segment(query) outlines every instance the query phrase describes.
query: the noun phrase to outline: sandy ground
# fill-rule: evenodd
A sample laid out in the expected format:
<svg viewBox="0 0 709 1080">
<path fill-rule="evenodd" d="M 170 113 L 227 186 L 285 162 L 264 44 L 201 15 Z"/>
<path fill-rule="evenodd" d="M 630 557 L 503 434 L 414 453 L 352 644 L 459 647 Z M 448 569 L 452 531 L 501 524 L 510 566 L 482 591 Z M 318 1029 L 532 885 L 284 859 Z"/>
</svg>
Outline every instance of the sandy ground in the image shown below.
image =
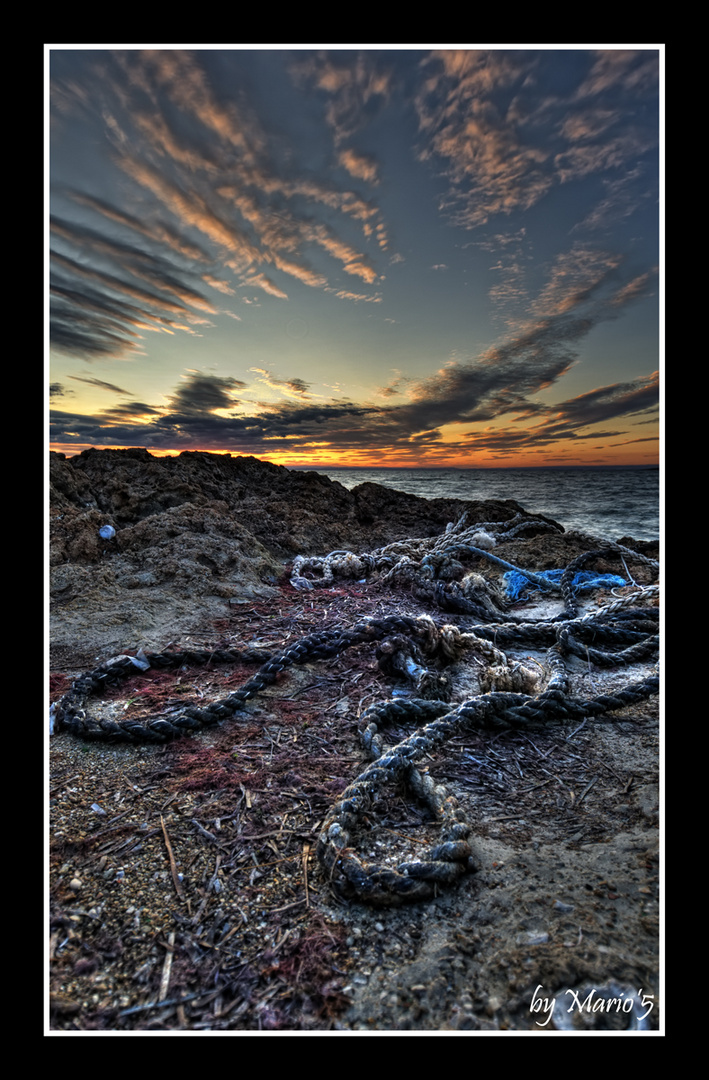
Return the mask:
<svg viewBox="0 0 709 1080">
<path fill-rule="evenodd" d="M 474 825 L 473 847 L 480 869 L 436 900 L 384 911 L 339 901 L 311 855 L 329 800 L 358 774 L 363 760 L 355 732 L 360 708 L 390 691 L 369 650 L 361 647 L 332 661 L 293 670 L 231 725 L 167 747 L 96 746 L 61 733 L 51 744 L 52 1022 L 57 1030 L 96 1030 L 533 1031 L 546 1016 L 533 1011 L 536 999 L 559 997 L 558 1011 L 586 986 L 647 994 L 653 1028 L 659 1019 L 658 944 L 658 733 L 656 701 L 624 710 L 612 722 L 455 740 L 429 769 L 455 793 Z M 142 696 L 146 707 L 181 694 L 218 695 L 250 673 L 212 670 L 136 678 L 112 705 L 121 712 Z M 393 791 L 362 841 L 374 856 L 428 839 L 426 815 Z M 293 627 L 318 624 L 321 606 L 357 607 L 361 598 L 322 593 L 306 613 L 299 596 L 267 618 L 268 632 L 250 615 L 249 628 L 259 625 L 258 641 L 286 642 Z M 601 677 L 577 663 L 573 688 L 584 698 L 627 680 L 627 673 Z M 140 1009 L 158 1000 L 167 958 L 173 958 L 163 1008 Z M 170 872 L 170 848 L 183 876 L 180 894 Z M 601 1018 L 576 1009 L 576 1022 Z"/>
</svg>

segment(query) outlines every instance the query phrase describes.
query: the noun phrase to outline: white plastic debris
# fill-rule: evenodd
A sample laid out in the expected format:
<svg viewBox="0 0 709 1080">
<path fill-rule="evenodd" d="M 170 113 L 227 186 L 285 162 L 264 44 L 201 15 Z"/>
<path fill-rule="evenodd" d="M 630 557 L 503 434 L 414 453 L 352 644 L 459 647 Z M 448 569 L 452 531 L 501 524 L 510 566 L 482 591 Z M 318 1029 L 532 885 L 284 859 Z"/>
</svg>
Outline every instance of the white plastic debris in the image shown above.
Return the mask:
<svg viewBox="0 0 709 1080">
<path fill-rule="evenodd" d="M 486 530 L 482 529 L 474 533 L 471 538 L 471 543 L 476 546 L 484 550 L 492 550 L 496 545 L 496 538 Z"/>
<path fill-rule="evenodd" d="M 150 668 L 150 664 L 142 648 L 141 648 L 136 656 L 125 654 L 121 654 L 114 657 L 107 661 L 105 666 L 108 668 L 120 665 L 127 661 L 140 670 L 144 671 Z"/>
</svg>

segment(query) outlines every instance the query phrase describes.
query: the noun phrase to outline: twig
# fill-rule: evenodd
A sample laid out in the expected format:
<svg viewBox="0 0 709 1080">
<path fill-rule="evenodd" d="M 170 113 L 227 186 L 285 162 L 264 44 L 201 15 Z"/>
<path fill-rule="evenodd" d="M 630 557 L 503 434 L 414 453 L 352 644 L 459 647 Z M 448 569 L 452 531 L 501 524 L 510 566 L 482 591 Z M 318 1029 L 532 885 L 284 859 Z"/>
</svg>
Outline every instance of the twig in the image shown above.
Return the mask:
<svg viewBox="0 0 709 1080">
<path fill-rule="evenodd" d="M 264 833 L 254 834 L 240 834 L 238 838 L 241 841 L 261 840 L 273 837 L 281 837 L 287 834 L 291 835 L 314 834 L 318 832 L 320 823 L 311 829 L 301 828 L 272 830 Z"/>
<path fill-rule="evenodd" d="M 308 861 L 310 850 L 310 844 L 306 842 L 303 845 L 303 854 L 302 859 L 306 906 L 310 906 L 308 883 Z"/>
<path fill-rule="evenodd" d="M 528 811 L 505 815 L 492 818 L 487 818 L 483 819 L 486 824 L 488 823 L 499 822 L 509 820 L 516 820 L 524 817 L 535 816 L 542 812 L 541 811 L 533 810 L 528 810 Z"/>
<path fill-rule="evenodd" d="M 592 779 L 586 786 L 581 794 L 578 798 L 577 803 L 580 803 L 585 797 L 598 780 L 598 774 L 592 778 Z"/>
<path fill-rule="evenodd" d="M 522 791 L 521 794 L 527 794 L 542 787 L 547 785 L 552 782 L 552 779 L 547 779 L 549 780 L 542 781 Z"/>
<path fill-rule="evenodd" d="M 152 1002 L 127 1008 L 121 1011 L 118 1015 L 122 1017 L 141 1012 L 162 1008 L 172 1007 L 200 998 L 204 996 L 204 992 L 199 991 L 182 998 L 175 998 L 163 1001 Z"/>
<path fill-rule="evenodd" d="M 168 936 L 168 944 L 162 974 L 160 987 L 158 997 L 158 1002 L 163 1002 L 166 998 L 169 985 L 171 971 L 172 961 L 174 954 L 175 932 L 171 931 Z"/>
<path fill-rule="evenodd" d="M 300 899 L 278 908 L 269 909 L 271 913 L 279 913 L 301 905 L 306 903 L 305 899 Z"/>
<path fill-rule="evenodd" d="M 202 826 L 198 820 L 193 818 L 191 822 L 198 830 L 203 836 L 216 843 L 218 843 L 217 837 Z"/>
<path fill-rule="evenodd" d="M 193 918 L 192 923 L 196 926 L 201 918 L 206 907 L 209 901 L 210 895 L 218 878 L 221 856 L 217 855 L 214 871 L 205 891 L 204 897 L 198 909 Z"/>
<path fill-rule="evenodd" d="M 184 897 L 184 893 L 178 872 L 176 863 L 167 831 L 162 815 L 161 814 L 160 819 L 170 865 L 174 885 L 178 895 L 182 900 Z"/>
</svg>

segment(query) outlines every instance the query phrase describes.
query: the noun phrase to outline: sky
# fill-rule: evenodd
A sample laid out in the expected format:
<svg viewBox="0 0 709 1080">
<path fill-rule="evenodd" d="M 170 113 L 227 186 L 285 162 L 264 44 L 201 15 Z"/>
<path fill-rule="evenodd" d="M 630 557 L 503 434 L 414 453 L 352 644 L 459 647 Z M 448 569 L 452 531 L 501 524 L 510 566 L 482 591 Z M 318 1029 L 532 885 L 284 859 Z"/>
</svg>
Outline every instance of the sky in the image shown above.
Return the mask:
<svg viewBox="0 0 709 1080">
<path fill-rule="evenodd" d="M 46 50 L 47 124 L 47 376 L 51 448 L 72 456 L 89 447 L 143 447 L 159 455 L 194 450 L 251 455 L 289 466 L 515 467 L 541 465 L 653 465 L 659 460 L 662 299 L 662 46 L 250 46 L 48 46 Z"/>
</svg>

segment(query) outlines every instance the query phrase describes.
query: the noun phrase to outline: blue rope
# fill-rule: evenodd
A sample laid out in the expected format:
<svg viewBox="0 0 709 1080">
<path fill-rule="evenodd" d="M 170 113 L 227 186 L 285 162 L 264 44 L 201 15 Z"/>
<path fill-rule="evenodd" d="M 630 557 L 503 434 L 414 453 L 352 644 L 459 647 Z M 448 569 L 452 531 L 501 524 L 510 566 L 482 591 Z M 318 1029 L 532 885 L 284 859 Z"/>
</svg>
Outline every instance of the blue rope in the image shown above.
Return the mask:
<svg viewBox="0 0 709 1080">
<path fill-rule="evenodd" d="M 594 573 L 590 571 L 578 571 L 572 581 L 572 588 L 575 593 L 595 588 L 610 588 L 629 584 L 626 580 L 618 575 Z M 514 570 L 505 574 L 503 578 L 507 586 L 507 594 L 510 599 L 517 600 L 523 598 L 529 592 L 539 590 L 539 585 L 530 579 L 522 572 Z M 535 577 L 541 577 L 549 581 L 553 585 L 559 585 L 564 572 L 562 568 L 535 573 Z"/>
</svg>

